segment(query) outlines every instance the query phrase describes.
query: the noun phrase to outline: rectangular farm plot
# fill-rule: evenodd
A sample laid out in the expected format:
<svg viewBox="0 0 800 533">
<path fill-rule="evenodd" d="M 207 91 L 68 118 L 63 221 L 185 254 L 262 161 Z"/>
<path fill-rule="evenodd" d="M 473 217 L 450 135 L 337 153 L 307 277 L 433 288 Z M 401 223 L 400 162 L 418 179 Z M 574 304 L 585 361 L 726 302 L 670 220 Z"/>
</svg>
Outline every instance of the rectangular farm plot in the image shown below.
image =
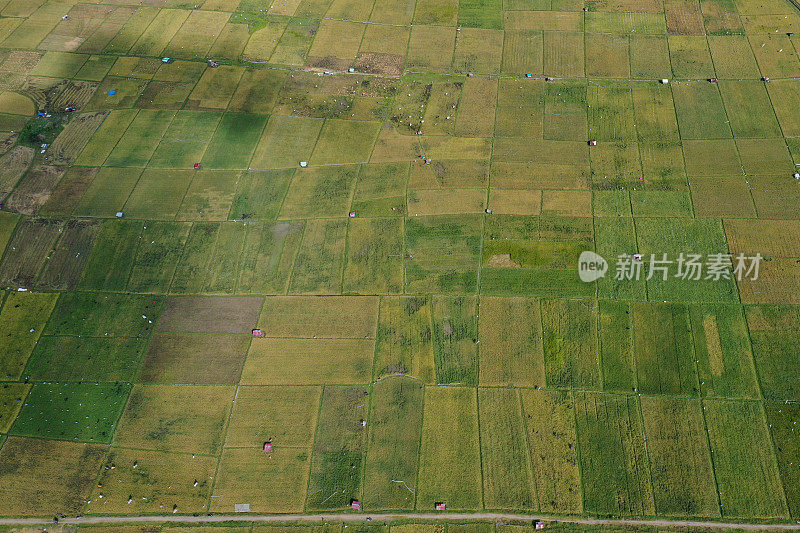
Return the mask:
<svg viewBox="0 0 800 533">
<path fill-rule="evenodd" d="M 796 463 L 800 448 L 797 436 L 797 423 L 800 418 L 800 406 L 796 403 L 778 403 L 766 402 L 764 406 L 767 420 L 775 447 L 778 465 L 790 512 L 793 517 L 797 516 L 800 503 L 800 473 Z"/>
<path fill-rule="evenodd" d="M 412 509 L 414 505 L 421 433 L 422 429 L 424 388 L 420 381 L 404 377 L 391 376 L 373 384 L 369 422 L 369 429 L 364 478 L 365 482 L 364 491 L 367 506 L 371 509 Z"/>
<path fill-rule="evenodd" d="M 528 455 L 529 450 L 522 410 L 522 405 L 516 389 L 498 388 L 478 389 L 478 402 L 480 419 L 481 445 L 485 507 L 489 509 L 528 509 L 536 507 L 536 494 L 533 483 L 533 474 L 529 467 L 530 461 Z"/>
<path fill-rule="evenodd" d="M 37 284 L 39 289 L 56 290 L 74 290 L 80 279 L 100 226 L 98 221 L 74 220 L 68 220 L 64 227 L 61 238 L 47 260 L 39 277 Z"/>
<path fill-rule="evenodd" d="M 63 224 L 63 220 L 27 217 L 21 221 L 7 246 L 7 250 L 0 263 L 0 282 L 7 286 L 28 288 L 33 285 L 43 265 L 61 234 Z"/>
<path fill-rule="evenodd" d="M 111 441 L 117 421 L 128 397 L 131 385 L 119 383 L 38 383 L 33 385 L 16 420 L 9 431 L 13 435 L 47 438 L 52 439 L 107 443 Z"/>
<path fill-rule="evenodd" d="M 715 78 L 715 72 L 707 41 L 705 36 L 683 35 L 670 35 L 668 38 L 672 68 L 675 77 L 682 79 Z"/>
<path fill-rule="evenodd" d="M 83 275 L 78 285 L 80 289 L 99 290 L 124 290 L 133 264 L 144 222 L 138 221 L 128 221 L 116 219 L 110 219 L 102 222 L 98 234 L 95 239 L 95 244 L 88 256 Z"/>
<path fill-rule="evenodd" d="M 238 261 L 246 230 L 246 225 L 234 222 L 221 223 L 207 222 L 200 222 L 193 225 L 181 258 L 176 268 L 170 288 L 171 293 L 232 293 L 235 289 Z"/>
<path fill-rule="evenodd" d="M 474 292 L 476 288 L 480 246 L 480 217 L 465 215 L 461 216 L 419 217 L 406 221 L 406 246 L 407 250 L 406 271 L 406 291 L 417 292 L 430 290 L 434 292 Z"/>
<path fill-rule="evenodd" d="M 545 75 L 563 77 L 583 77 L 585 72 L 584 65 L 584 37 L 582 33 L 562 31 L 544 31 L 543 71 Z"/>
<path fill-rule="evenodd" d="M 381 126 L 379 122 L 369 122 L 330 119 L 325 121 L 310 160 L 310 164 L 317 165 L 363 163 L 368 161 L 374 144 Z"/>
<path fill-rule="evenodd" d="M 775 113 L 776 113 L 784 136 L 800 136 L 800 120 L 795 112 L 800 106 L 800 81 L 796 80 L 776 80 L 767 84 L 768 91 Z"/>
<path fill-rule="evenodd" d="M 141 219 L 170 220 L 174 219 L 191 181 L 195 174 L 194 170 L 176 170 L 146 169 L 140 177 L 124 206 L 124 213 L 130 217 Z"/>
<path fill-rule="evenodd" d="M 648 467 L 644 433 L 639 411 L 639 403 L 636 397 L 581 392 L 575 395 L 578 441 L 581 451 L 580 459 L 585 495 L 585 509 L 590 512 L 629 515 L 647 515 L 655 512 Z"/>
<path fill-rule="evenodd" d="M 247 224 L 245 238 L 238 272 L 237 293 L 283 294 L 287 291 L 293 263 L 301 244 L 304 226 L 304 222 L 294 222 L 270 223 L 252 222 Z"/>
<path fill-rule="evenodd" d="M 215 455 L 220 452 L 224 438 L 224 433 L 236 387 L 213 385 L 135 385 L 119 422 L 114 442 L 120 446 L 140 449 Z"/>
<path fill-rule="evenodd" d="M 641 402 L 653 489 L 656 514 L 670 516 L 683 515 L 694 516 L 720 516 L 720 510 L 700 401 L 693 399 L 642 397 Z"/>
<path fill-rule="evenodd" d="M 600 373 L 596 332 L 596 302 L 589 300 L 543 300 L 541 304 L 542 328 L 546 382 L 549 387 L 587 389 L 598 388 L 600 383 Z"/>
<path fill-rule="evenodd" d="M 143 382 L 209 384 L 234 384 L 238 383 L 250 343 L 250 335 L 203 335 L 181 334 L 158 334 L 152 338 L 138 381 Z"/>
<path fill-rule="evenodd" d="M 538 30 L 506 30 L 504 34 L 503 56 L 501 70 L 505 74 L 526 74 L 541 75 L 543 66 L 543 33 Z"/>
<path fill-rule="evenodd" d="M 56 305 L 44 330 L 45 335 L 64 335 L 84 337 L 133 337 L 146 338 L 152 330 L 163 306 L 162 298 L 149 295 L 130 295 L 109 293 L 63 292 L 59 297 Z"/>
<path fill-rule="evenodd" d="M 152 168 L 191 168 L 195 163 L 200 162 L 223 114 L 216 112 L 178 111 L 169 127 L 164 134 L 148 165 Z"/>
<path fill-rule="evenodd" d="M 385 376 L 395 374 L 406 374 L 430 384 L 436 383 L 436 373 L 432 339 L 432 310 L 431 299 L 424 297 L 382 297 L 380 304 L 380 313 L 377 331 L 377 342 L 374 367 L 374 379 L 379 379 Z"/>
<path fill-rule="evenodd" d="M 583 509 L 583 493 L 578 463 L 577 440 L 573 399 L 568 392 L 522 389 L 520 391 L 532 467 L 535 477 L 535 486 L 538 497 L 539 508 L 542 512 L 581 513 Z"/>
<path fill-rule="evenodd" d="M 607 392 L 612 391 L 627 393 L 636 392 L 636 371 L 635 356 L 633 346 L 631 304 L 627 302 L 608 300 L 599 300 L 599 306 L 598 335 L 599 337 L 603 383 L 603 390 Z"/>
<path fill-rule="evenodd" d="M 29 356 L 35 347 L 45 324 L 59 296 L 55 293 L 26 293 L 12 292 L 8 296 L 0 314 L 0 325 L 7 334 L 0 337 L 0 376 L 4 380 L 16 380 L 20 378 Z"/>
<path fill-rule="evenodd" d="M 482 213 L 485 209 L 486 192 L 482 189 L 434 189 L 430 190 L 408 190 L 408 215 L 412 217 L 438 215 L 471 214 Z"/>
<path fill-rule="evenodd" d="M 378 293 L 401 293 L 403 286 L 403 243 L 404 227 L 402 219 L 364 219 L 356 218 L 349 222 L 347 253 L 343 282 L 343 291 L 365 294 Z"/>
<path fill-rule="evenodd" d="M 736 138 L 762 138 L 777 137 L 781 136 L 781 130 L 772 108 L 770 100 L 763 82 L 756 80 L 748 80 L 744 81 L 723 81 L 718 84 L 731 123 L 731 127 Z"/>
<path fill-rule="evenodd" d="M 418 68 L 435 71 L 445 71 L 450 69 L 452 63 L 456 38 L 456 28 L 441 27 L 430 25 L 414 24 L 412 28 L 406 61 L 406 68 Z"/>
<path fill-rule="evenodd" d="M 432 301 L 433 342 L 437 383 L 475 386 L 478 382 L 477 344 L 477 299 L 473 297 L 434 297 Z"/>
<path fill-rule="evenodd" d="M 210 510 L 218 512 L 233 512 L 237 504 L 244 502 L 249 503 L 251 511 L 275 513 L 296 512 L 302 511 L 307 486 L 311 457 L 307 450 L 288 448 L 279 448 L 267 456 L 261 449 L 238 448 L 240 449 L 225 449 L 222 455 L 211 501 Z"/>
<path fill-rule="evenodd" d="M 296 384 L 356 384 L 369 382 L 371 373 L 375 341 L 367 339 L 253 339 L 240 381 L 244 384 L 283 385 Z M 292 368 L 292 373 L 287 373 L 286 368 Z"/>
<path fill-rule="evenodd" d="M 270 442 L 277 448 L 310 448 L 313 443 L 318 412 L 322 391 L 321 387 L 297 386 L 276 387 L 270 386 L 241 386 L 238 390 L 225 441 L 225 448 L 255 448 L 263 453 L 262 449 L 265 442 Z"/>
<path fill-rule="evenodd" d="M 97 513 L 162 513 L 174 506 L 182 512 L 204 512 L 214 479 L 218 458 L 212 457 L 127 449 L 112 447 L 109 452 L 89 500 L 86 512 Z"/>
<path fill-rule="evenodd" d="M 0 407 L 0 431 L 6 434 L 19 413 L 23 403 L 29 392 L 31 385 L 23 383 L 5 383 L 0 389 L 0 401 L 2 401 L 2 407 Z"/>
<path fill-rule="evenodd" d="M 368 408 L 368 390 L 364 387 L 326 387 L 323 392 L 312 456 L 312 463 L 306 501 L 306 509 L 320 510 L 327 509 L 343 509 L 354 499 L 359 499 L 361 491 L 363 457 L 367 431 L 363 422 L 367 420 Z"/>
<path fill-rule="evenodd" d="M 259 297 L 190 297 L 170 297 L 159 320 L 157 333 L 249 333 L 255 327 L 263 299 Z"/>
<path fill-rule="evenodd" d="M 255 169 L 285 168 L 296 167 L 300 161 L 307 160 L 311 154 L 324 121 L 319 119 L 283 116 L 273 115 L 268 122 L 253 156 L 251 167 Z"/>
<path fill-rule="evenodd" d="M 704 404 L 706 420 L 723 516 L 751 517 L 755 518 L 784 517 L 788 515 L 787 505 L 772 445 L 766 424 L 763 408 L 760 403 L 740 401 L 706 400 Z"/>
<path fill-rule="evenodd" d="M 406 192 L 409 175 L 409 165 L 402 163 L 387 163 L 389 164 L 363 165 L 362 164 L 351 206 L 351 210 L 359 216 L 399 216 L 405 212 Z"/>
<path fill-rule="evenodd" d="M 309 53 L 308 63 L 314 65 L 340 69 L 349 66 L 355 58 L 361 43 L 366 24 L 342 20 L 322 20 Z"/>
<path fill-rule="evenodd" d="M 83 195 L 78 201 L 72 215 L 79 216 L 110 217 L 121 211 L 138 181 L 143 171 L 141 168 L 122 168 L 104 167 L 99 169 Z"/>
<path fill-rule="evenodd" d="M 90 166 L 98 166 L 102 165 L 117 143 L 121 139 L 125 132 L 137 115 L 138 110 L 128 109 L 123 110 L 112 110 L 103 122 L 95 132 L 75 162 L 76 164 Z"/>
<path fill-rule="evenodd" d="M 146 346 L 146 339 L 122 337 L 115 338 L 63 336 L 41 336 L 23 374 L 26 380 L 39 381 L 78 381 L 111 382 L 132 382 L 136 377 Z"/>
<path fill-rule="evenodd" d="M 243 179 L 243 172 L 232 170 L 228 171 L 220 170 L 215 171 L 207 170 L 200 170 L 195 172 L 175 217 L 179 220 L 212 220 L 223 221 L 229 218 L 239 218 L 229 216 L 238 186 Z"/>
<path fill-rule="evenodd" d="M 543 351 L 541 337 L 541 325 L 539 301 L 535 299 L 519 298 L 482 297 L 479 306 L 478 336 L 481 342 L 479 347 L 480 375 L 480 385 L 497 386 L 543 386 L 545 382 Z"/>
<path fill-rule="evenodd" d="M 721 96 L 716 85 L 705 81 L 685 81 L 671 84 L 678 122 L 682 139 L 722 139 L 731 138 L 731 131 Z"/>
<path fill-rule="evenodd" d="M 703 305 L 690 307 L 693 335 L 701 390 L 704 396 L 733 398 L 737 397 L 758 398 L 759 393 L 747 327 L 742 308 L 737 305 Z"/>
<path fill-rule="evenodd" d="M 190 109 L 226 109 L 235 92 L 244 71 L 242 67 L 228 66 L 219 66 L 221 67 L 206 70 L 190 95 L 186 106 Z"/>
<path fill-rule="evenodd" d="M 456 387 L 428 387 L 425 392 L 425 402 L 419 475 L 419 487 L 416 504 L 417 509 L 427 511 L 434 508 L 435 502 L 443 502 L 451 509 L 478 509 L 482 507 L 479 439 L 476 390 L 472 388 Z"/>
<path fill-rule="evenodd" d="M 346 219 L 333 219 L 331 220 L 312 220 L 307 223 L 301 244 L 295 259 L 289 287 L 290 293 L 297 294 L 336 294 L 340 292 L 341 282 L 342 265 L 345 259 L 347 223 Z"/>
<path fill-rule="evenodd" d="M 355 296 L 292 296 L 290 297 L 269 297 L 265 298 L 258 325 L 267 337 L 302 338 L 326 338 L 357 339 L 374 338 L 378 311 L 378 301 L 377 297 Z"/>
<path fill-rule="evenodd" d="M 149 222 L 143 229 L 140 245 L 138 249 L 127 288 L 132 292 L 151 292 L 162 293 L 167 291 L 171 282 L 178 262 L 183 251 L 190 228 L 189 223 L 171 222 Z"/>
<path fill-rule="evenodd" d="M 211 169 L 243 169 L 247 168 L 256 146 L 267 122 L 267 116 L 241 113 L 225 113 L 222 118 L 207 148 L 202 160 L 203 167 Z"/>
<path fill-rule="evenodd" d="M 488 74 L 499 74 L 502 60 L 504 35 L 502 30 L 497 29 L 475 28 L 461 27 L 457 37 L 453 63 L 453 71 L 462 73 L 473 72 Z"/>
<path fill-rule="evenodd" d="M 795 347 L 800 340 L 800 331 L 796 314 L 796 308 L 785 306 L 755 306 L 747 308 L 750 332 L 755 363 L 763 397 L 768 400 L 778 401 L 779 400 L 787 401 L 800 399 L 800 381 L 792 370 L 798 363 L 798 355 Z M 770 321 L 778 324 L 765 327 L 756 323 L 761 315 L 767 315 Z"/>
<path fill-rule="evenodd" d="M 156 149 L 162 137 L 172 122 L 175 112 L 166 110 L 141 110 L 136 116 L 109 155 L 105 163 L 107 166 L 124 167 L 141 167 L 146 166 Z"/>
<path fill-rule="evenodd" d="M 708 35 L 708 42 L 717 75 L 720 79 L 756 79 L 760 77 L 760 72 L 747 38 L 743 35 Z"/>
<path fill-rule="evenodd" d="M 635 303 L 633 307 L 634 327 L 634 338 L 639 391 L 646 394 L 675 394 L 697 396 L 699 384 L 694 363 L 694 350 L 692 332 L 688 309 L 684 305 L 674 304 L 657 304 Z"/>
</svg>

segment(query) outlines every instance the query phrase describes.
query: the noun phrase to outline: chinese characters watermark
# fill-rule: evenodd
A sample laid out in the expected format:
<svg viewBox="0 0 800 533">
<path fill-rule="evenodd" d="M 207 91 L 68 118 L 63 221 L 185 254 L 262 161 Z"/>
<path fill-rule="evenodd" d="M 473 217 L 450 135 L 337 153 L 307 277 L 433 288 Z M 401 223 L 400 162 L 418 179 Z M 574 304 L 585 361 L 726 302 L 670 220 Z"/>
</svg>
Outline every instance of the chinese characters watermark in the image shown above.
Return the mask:
<svg viewBox="0 0 800 533">
<path fill-rule="evenodd" d="M 675 279 L 696 281 L 703 280 L 718 281 L 735 279 L 739 281 L 745 278 L 754 281 L 758 279 L 760 264 L 763 258 L 759 252 L 754 255 L 718 253 L 702 254 L 680 252 L 676 257 L 665 254 L 650 254 L 646 257 L 641 254 L 621 254 L 616 257 L 616 265 L 613 278 L 618 281 L 630 281 L 658 279 L 664 281 Z M 609 268 L 607 260 L 593 251 L 583 251 L 579 258 L 578 270 L 580 279 L 585 282 L 591 282 L 604 277 Z"/>
</svg>

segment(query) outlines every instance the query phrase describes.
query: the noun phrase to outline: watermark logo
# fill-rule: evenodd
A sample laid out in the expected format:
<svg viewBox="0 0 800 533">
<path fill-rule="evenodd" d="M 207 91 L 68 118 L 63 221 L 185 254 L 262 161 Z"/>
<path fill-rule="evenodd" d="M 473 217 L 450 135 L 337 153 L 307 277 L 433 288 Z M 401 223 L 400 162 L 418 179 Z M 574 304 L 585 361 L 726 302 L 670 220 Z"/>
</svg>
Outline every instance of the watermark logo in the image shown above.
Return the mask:
<svg viewBox="0 0 800 533">
<path fill-rule="evenodd" d="M 587 250 L 580 253 L 578 267 L 580 279 L 584 282 L 591 282 L 604 277 L 608 269 L 608 262 L 601 256 L 592 251 Z"/>
<path fill-rule="evenodd" d="M 650 280 L 657 277 L 664 281 L 675 279 L 696 281 L 701 280 L 709 280 L 714 281 L 735 279 L 739 281 L 745 278 L 754 281 L 758 279 L 760 264 L 763 258 L 759 253 L 752 256 L 715 253 L 705 255 L 683 252 L 674 257 L 669 257 L 667 253 L 646 255 L 638 254 L 621 254 L 616 257 L 614 279 L 618 281 L 636 281 L 641 279 Z M 580 279 L 584 282 L 590 282 L 603 278 L 608 270 L 608 263 L 605 258 L 591 251 L 584 251 L 579 255 L 578 270 Z"/>
</svg>

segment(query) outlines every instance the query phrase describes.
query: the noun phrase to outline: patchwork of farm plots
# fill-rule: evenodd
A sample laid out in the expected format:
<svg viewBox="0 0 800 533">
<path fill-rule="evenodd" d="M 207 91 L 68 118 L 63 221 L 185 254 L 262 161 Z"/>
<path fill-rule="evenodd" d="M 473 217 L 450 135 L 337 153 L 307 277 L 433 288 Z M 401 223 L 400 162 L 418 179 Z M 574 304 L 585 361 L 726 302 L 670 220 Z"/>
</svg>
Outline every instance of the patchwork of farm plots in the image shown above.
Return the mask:
<svg viewBox="0 0 800 533">
<path fill-rule="evenodd" d="M 361 510 L 508 510 L 565 514 L 763 519 L 800 519 L 800 178 L 800 11 L 785 0 L 244 0 L 0 0 L 0 348 L 0 515 L 331 512 L 359 502 Z M 618 255 L 763 255 L 758 277 L 616 279 Z M 578 256 L 590 250 L 610 260 L 608 275 L 590 283 L 578 279 Z M 484 525 L 447 526 L 480 532 Z"/>
</svg>

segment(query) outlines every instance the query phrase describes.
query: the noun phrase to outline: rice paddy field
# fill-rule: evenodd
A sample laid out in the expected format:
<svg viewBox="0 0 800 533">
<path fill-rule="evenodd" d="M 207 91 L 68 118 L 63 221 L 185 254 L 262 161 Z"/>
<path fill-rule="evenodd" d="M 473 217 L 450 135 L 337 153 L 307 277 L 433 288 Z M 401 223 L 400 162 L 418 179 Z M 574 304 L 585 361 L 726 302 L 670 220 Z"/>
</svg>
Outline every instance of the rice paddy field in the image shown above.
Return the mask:
<svg viewBox="0 0 800 533">
<path fill-rule="evenodd" d="M 248 513 L 283 513 L 489 511 L 567 516 L 795 522 L 800 516 L 800 182 L 800 5 L 783 0 L 0 0 L 0 517 L 242 514 L 242 525 L 208 531 L 271 531 L 276 528 L 246 522 Z M 670 258 L 674 269 L 683 256 L 761 256 L 759 276 L 619 276 L 623 254 Z M 365 532 L 524 533 L 531 525 L 400 523 L 351 526 Z M 589 251 L 609 261 L 605 276 L 586 282 L 579 277 L 578 260 Z"/>
</svg>

